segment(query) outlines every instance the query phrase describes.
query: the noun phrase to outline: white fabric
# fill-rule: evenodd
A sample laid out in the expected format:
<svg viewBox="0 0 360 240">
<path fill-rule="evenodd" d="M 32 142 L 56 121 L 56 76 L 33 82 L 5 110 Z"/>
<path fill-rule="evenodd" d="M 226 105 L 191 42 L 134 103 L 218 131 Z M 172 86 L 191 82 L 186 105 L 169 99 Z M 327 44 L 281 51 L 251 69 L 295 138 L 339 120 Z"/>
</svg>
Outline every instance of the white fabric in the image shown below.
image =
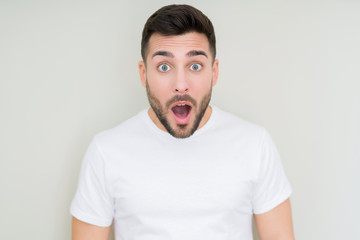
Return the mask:
<svg viewBox="0 0 360 240">
<path fill-rule="evenodd" d="M 263 128 L 240 119 L 213 106 L 213 111 L 209 121 L 189 138 L 177 139 L 156 127 L 149 117 L 146 110 L 113 129 L 98 134 L 91 143 L 84 158 L 77 191 L 71 206 L 71 214 L 80 220 L 97 226 L 109 226 L 114 219 L 115 236 L 118 240 L 252 240 L 252 215 L 267 212 L 288 198 L 291 193 L 291 188 L 283 170 L 277 151 L 270 136 Z"/>
</svg>

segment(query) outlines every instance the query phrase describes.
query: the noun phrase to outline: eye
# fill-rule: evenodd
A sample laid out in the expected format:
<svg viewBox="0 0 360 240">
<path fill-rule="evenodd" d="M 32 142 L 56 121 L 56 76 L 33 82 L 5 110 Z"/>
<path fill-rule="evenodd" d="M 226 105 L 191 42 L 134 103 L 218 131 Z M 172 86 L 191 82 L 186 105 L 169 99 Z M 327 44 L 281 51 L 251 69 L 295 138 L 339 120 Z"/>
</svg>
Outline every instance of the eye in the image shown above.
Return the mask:
<svg viewBox="0 0 360 240">
<path fill-rule="evenodd" d="M 190 67 L 190 69 L 194 71 L 198 71 L 201 70 L 202 66 L 201 64 L 192 64 Z"/>
<path fill-rule="evenodd" d="M 166 64 L 162 64 L 158 66 L 158 70 L 162 72 L 166 72 L 170 70 L 170 66 Z"/>
</svg>

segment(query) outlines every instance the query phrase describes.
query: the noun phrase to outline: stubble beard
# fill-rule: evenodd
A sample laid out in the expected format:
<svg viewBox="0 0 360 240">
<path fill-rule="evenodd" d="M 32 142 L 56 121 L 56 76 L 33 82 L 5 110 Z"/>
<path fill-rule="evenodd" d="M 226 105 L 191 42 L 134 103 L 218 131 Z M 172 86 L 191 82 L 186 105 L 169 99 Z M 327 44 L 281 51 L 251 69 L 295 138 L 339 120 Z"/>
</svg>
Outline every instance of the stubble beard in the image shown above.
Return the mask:
<svg viewBox="0 0 360 240">
<path fill-rule="evenodd" d="M 176 95 L 167 101 L 164 108 L 161 104 L 158 98 L 152 93 L 147 80 L 146 81 L 146 90 L 148 98 L 149 103 L 154 112 L 161 123 L 165 128 L 169 134 L 176 138 L 186 138 L 191 136 L 197 130 L 202 119 L 205 113 L 211 99 L 212 87 L 210 89 L 205 95 L 198 106 L 196 100 L 188 95 Z M 176 124 L 177 128 L 176 129 L 171 126 L 166 116 L 166 114 L 170 111 L 169 106 L 177 101 L 188 101 L 192 103 L 193 107 L 192 111 L 196 111 L 195 119 L 191 127 L 188 125 L 192 123 L 184 124 Z"/>
</svg>

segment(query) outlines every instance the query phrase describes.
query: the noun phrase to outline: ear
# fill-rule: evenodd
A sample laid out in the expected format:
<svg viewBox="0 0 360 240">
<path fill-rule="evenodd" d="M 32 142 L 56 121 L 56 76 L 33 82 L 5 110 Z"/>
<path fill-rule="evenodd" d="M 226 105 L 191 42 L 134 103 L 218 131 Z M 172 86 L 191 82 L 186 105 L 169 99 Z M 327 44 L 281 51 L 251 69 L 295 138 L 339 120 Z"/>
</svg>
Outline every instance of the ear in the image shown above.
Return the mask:
<svg viewBox="0 0 360 240">
<path fill-rule="evenodd" d="M 217 59 L 215 59 L 212 67 L 212 73 L 213 81 L 212 86 L 213 86 L 217 83 L 219 71 L 219 60 Z"/>
<path fill-rule="evenodd" d="M 145 87 L 146 87 L 146 67 L 144 62 L 143 61 L 139 61 L 138 65 L 140 78 L 141 80 L 142 85 Z"/>
</svg>

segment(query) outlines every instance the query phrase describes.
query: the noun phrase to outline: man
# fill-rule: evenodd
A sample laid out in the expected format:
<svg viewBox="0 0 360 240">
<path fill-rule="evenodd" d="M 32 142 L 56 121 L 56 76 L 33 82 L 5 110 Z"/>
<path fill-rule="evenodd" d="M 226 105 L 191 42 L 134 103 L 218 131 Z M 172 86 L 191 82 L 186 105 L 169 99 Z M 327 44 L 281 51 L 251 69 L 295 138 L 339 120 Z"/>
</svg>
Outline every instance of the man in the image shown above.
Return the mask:
<svg viewBox="0 0 360 240">
<path fill-rule="evenodd" d="M 209 105 L 212 87 L 217 83 L 219 63 L 216 57 L 215 36 L 212 24 L 208 18 L 198 10 L 188 5 L 170 5 L 160 9 L 149 18 L 143 30 L 141 50 L 143 60 L 139 64 L 140 79 L 146 90 L 151 107 L 113 129 L 98 134 L 91 143 L 84 158 L 77 191 L 71 207 L 73 218 L 73 240 L 101 240 L 108 239 L 111 224 L 114 223 L 115 239 L 127 240 L 245 240 L 252 239 L 251 223 L 254 215 L 260 239 L 272 240 L 293 239 L 291 214 L 289 198 L 291 189 L 283 170 L 275 147 L 269 135 L 263 128 L 240 119 Z"/>
</svg>

